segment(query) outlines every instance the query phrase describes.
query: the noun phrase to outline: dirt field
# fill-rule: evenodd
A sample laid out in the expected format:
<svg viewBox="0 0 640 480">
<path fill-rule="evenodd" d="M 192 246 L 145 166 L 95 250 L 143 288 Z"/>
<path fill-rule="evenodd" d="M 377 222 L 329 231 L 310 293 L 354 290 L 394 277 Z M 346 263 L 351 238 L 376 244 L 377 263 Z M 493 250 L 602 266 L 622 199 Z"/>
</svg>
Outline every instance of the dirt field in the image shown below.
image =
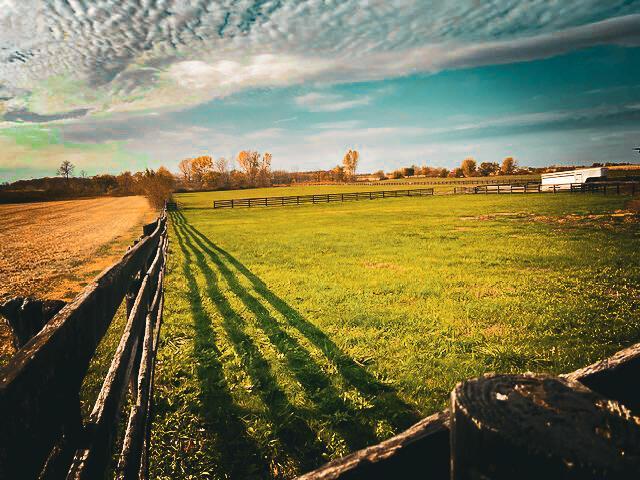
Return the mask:
<svg viewBox="0 0 640 480">
<path fill-rule="evenodd" d="M 96 275 L 120 256 L 133 239 L 141 234 L 141 226 L 156 216 L 143 197 L 119 197 L 37 203 L 0 205 L 0 303 L 14 295 L 33 295 L 41 298 L 70 300 Z M 5 352 L 7 330 L 0 324 L 0 357 Z"/>
</svg>

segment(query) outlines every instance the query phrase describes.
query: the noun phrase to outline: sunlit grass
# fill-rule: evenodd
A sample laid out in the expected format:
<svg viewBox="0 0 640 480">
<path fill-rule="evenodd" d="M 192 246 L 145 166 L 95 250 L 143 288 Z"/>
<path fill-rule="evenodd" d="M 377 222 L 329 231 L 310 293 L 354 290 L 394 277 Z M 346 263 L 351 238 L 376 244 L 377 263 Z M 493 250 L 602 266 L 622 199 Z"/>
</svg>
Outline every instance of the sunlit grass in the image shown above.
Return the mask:
<svg viewBox="0 0 640 480">
<path fill-rule="evenodd" d="M 640 229 L 634 217 L 608 215 L 623 207 L 627 197 L 585 195 L 437 196 L 266 209 L 214 210 L 208 207 L 214 195 L 253 196 L 240 191 L 179 195 L 177 200 L 192 208 L 173 214 L 164 324 L 158 368 L 153 446 L 153 476 L 157 478 L 288 478 L 355 449 L 391 436 L 421 417 L 444 407 L 448 394 L 457 381 L 489 371 L 507 372 L 538 371 L 557 373 L 570 371 L 640 340 L 640 260 L 638 245 Z"/>
</svg>

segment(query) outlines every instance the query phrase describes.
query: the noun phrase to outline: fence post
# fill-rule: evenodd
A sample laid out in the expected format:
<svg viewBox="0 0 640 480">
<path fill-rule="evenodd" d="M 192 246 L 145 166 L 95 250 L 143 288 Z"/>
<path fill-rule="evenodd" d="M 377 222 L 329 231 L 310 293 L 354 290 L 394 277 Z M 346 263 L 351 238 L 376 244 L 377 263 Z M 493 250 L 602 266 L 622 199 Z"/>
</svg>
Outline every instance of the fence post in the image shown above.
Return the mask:
<svg viewBox="0 0 640 480">
<path fill-rule="evenodd" d="M 631 478 L 640 467 L 637 456 L 619 454 L 632 446 L 640 431 L 639 425 L 624 419 L 617 411 L 624 408 L 620 404 L 586 388 L 582 384 L 545 375 L 524 374 L 520 375 L 488 375 L 458 384 L 451 395 L 451 479 L 458 480 L 473 478 L 519 478 L 529 480 L 543 478 L 590 478 L 606 464 L 606 478 Z M 615 441 L 604 441 L 603 431 Z M 600 405 L 610 403 L 611 407 L 604 409 Z M 615 463 L 603 459 L 616 458 Z"/>
</svg>

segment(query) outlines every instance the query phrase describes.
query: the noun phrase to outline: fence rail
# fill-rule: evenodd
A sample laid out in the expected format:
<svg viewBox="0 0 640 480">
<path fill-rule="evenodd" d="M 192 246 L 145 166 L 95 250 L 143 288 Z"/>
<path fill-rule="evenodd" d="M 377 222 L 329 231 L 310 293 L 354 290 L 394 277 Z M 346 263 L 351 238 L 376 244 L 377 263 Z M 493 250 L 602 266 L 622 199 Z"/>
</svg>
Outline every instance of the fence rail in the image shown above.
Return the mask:
<svg viewBox="0 0 640 480">
<path fill-rule="evenodd" d="M 49 321 L 42 330 L 22 347 L 0 372 L 0 478 L 52 478 L 85 479 L 103 478 L 110 467 L 123 402 L 128 387 L 133 400 L 115 473 L 118 479 L 147 478 L 149 427 L 155 358 L 163 308 L 163 283 L 168 242 L 166 216 L 164 212 L 156 221 L 144 227 L 144 233 L 119 261 L 107 269 Z M 124 299 L 126 305 L 127 323 L 88 421 L 83 422 L 80 409 L 80 389 L 98 345 L 105 334 Z"/>
<path fill-rule="evenodd" d="M 516 184 L 532 182 L 532 178 L 526 179 L 509 179 L 505 180 L 483 179 L 469 179 L 463 180 L 459 179 L 445 180 L 424 180 L 396 181 L 392 180 L 380 181 L 335 182 L 309 182 L 296 184 L 302 186 L 325 186 L 348 185 L 378 186 L 385 185 L 391 186 L 394 185 L 485 185 L 501 185 Z"/>
<path fill-rule="evenodd" d="M 640 343 L 620 351 L 608 358 L 560 377 L 541 375 L 489 375 L 459 383 L 451 394 L 451 408 L 425 418 L 403 432 L 387 440 L 328 463 L 317 469 L 301 476 L 297 480 L 344 480 L 358 478 L 377 480 L 392 478 L 421 478 L 425 476 L 436 479 L 499 478 L 635 478 L 640 470 L 640 455 L 637 440 L 640 430 L 635 420 L 640 412 L 640 388 L 636 380 L 640 370 Z M 580 445 L 567 451 L 564 445 Z M 502 422 L 501 428 L 496 428 L 495 422 Z"/>
<path fill-rule="evenodd" d="M 223 200 L 216 200 L 213 204 L 213 209 L 226 208 L 241 208 L 298 205 L 309 204 L 319 204 L 331 202 L 339 202 L 365 200 L 371 200 L 376 199 L 433 195 L 435 191 L 431 188 L 423 189 L 405 189 L 382 191 L 339 193 L 320 194 L 296 196 L 265 197 Z"/>
<path fill-rule="evenodd" d="M 528 183 L 520 185 L 515 184 L 503 185 L 483 185 L 471 187 L 454 187 L 454 194 L 500 194 L 523 193 L 591 193 L 614 194 L 629 194 L 634 195 L 639 189 L 635 182 L 604 182 L 602 183 L 584 183 L 562 184 L 543 185 L 538 183 Z"/>
</svg>

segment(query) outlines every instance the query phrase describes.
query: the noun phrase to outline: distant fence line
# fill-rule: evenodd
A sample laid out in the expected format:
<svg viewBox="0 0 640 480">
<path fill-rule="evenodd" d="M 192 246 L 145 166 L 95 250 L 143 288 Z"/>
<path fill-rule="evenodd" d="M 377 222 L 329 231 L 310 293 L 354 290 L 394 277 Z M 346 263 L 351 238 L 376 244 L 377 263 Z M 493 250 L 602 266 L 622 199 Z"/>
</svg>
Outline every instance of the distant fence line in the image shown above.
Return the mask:
<svg viewBox="0 0 640 480">
<path fill-rule="evenodd" d="M 512 184 L 508 185 L 487 185 L 471 187 L 454 187 L 454 194 L 500 194 L 523 193 L 592 193 L 613 194 L 628 194 L 635 195 L 636 191 L 640 190 L 637 186 L 635 182 L 602 182 L 600 183 L 583 183 L 561 184 L 544 185 L 537 183 L 529 183 L 521 185 Z"/>
<path fill-rule="evenodd" d="M 168 242 L 166 216 L 164 212 L 156 221 L 144 227 L 144 233 L 119 261 L 106 270 L 60 311 L 0 369 L 0 478 L 51 478 L 86 479 L 105 478 L 114 460 L 112 455 L 117 443 L 122 445 L 115 463 L 115 479 L 146 479 L 148 475 L 148 457 L 155 362 L 163 309 L 163 284 Z M 126 306 L 127 320 L 96 401 L 86 422 L 81 418 L 80 390 L 98 345 L 110 326 L 123 300 Z M 121 443 L 117 442 L 120 417 L 127 390 L 131 393 L 132 402 Z"/>
<path fill-rule="evenodd" d="M 385 181 L 377 181 L 337 182 L 313 182 L 294 184 L 298 186 L 325 186 L 348 185 L 378 186 L 409 185 L 485 185 L 498 185 L 518 184 L 532 182 L 531 178 L 527 179 L 522 179 L 500 180 L 487 179 L 451 180 L 400 181 L 389 180 Z M 291 183 L 289 186 L 295 185 Z"/>
<path fill-rule="evenodd" d="M 404 189 L 377 191 L 334 193 L 307 195 L 260 197 L 220 200 L 214 200 L 213 209 L 232 208 L 269 207 L 301 205 L 376 199 L 421 196 L 434 196 L 434 188 L 425 188 L 423 189 Z M 634 182 L 618 182 L 552 185 L 544 185 L 528 182 L 526 183 L 518 183 L 483 185 L 477 185 L 470 187 L 454 187 L 452 194 L 489 194 L 574 193 L 630 194 L 634 195 L 640 191 L 640 187 Z M 178 209 L 178 204 L 172 204 L 170 209 Z"/>
<path fill-rule="evenodd" d="M 333 202 L 340 202 L 364 200 L 371 200 L 383 198 L 411 197 L 418 196 L 429 196 L 434 194 L 434 190 L 430 187 L 425 189 L 404 189 L 384 191 L 354 192 L 294 196 L 264 197 L 223 200 L 216 200 L 213 204 L 213 209 L 226 208 L 241 208 L 298 205 L 309 204 L 319 204 Z"/>
</svg>

